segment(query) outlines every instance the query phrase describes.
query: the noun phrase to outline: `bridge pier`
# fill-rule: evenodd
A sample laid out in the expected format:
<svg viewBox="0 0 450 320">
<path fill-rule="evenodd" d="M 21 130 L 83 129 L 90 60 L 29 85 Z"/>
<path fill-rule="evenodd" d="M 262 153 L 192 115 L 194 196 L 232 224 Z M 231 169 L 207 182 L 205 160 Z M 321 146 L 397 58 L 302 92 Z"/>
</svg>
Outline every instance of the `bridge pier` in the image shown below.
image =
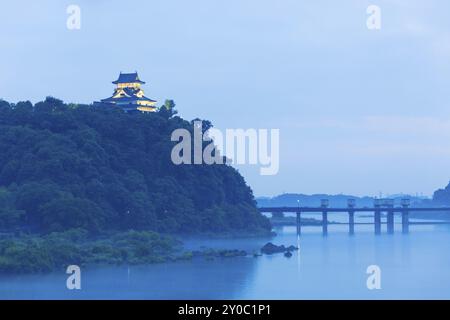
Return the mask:
<svg viewBox="0 0 450 320">
<path fill-rule="evenodd" d="M 393 234 L 394 232 L 394 214 L 393 210 L 388 210 L 387 213 L 387 233 L 389 234 Z"/>
<path fill-rule="evenodd" d="M 349 212 L 349 235 L 354 235 L 354 215 L 355 211 L 354 208 L 356 203 L 355 199 L 351 198 L 347 200 L 347 205 L 349 209 L 348 214 Z"/>
<path fill-rule="evenodd" d="M 349 233 L 350 235 L 354 235 L 354 212 L 355 211 L 351 210 L 349 212 Z"/>
<path fill-rule="evenodd" d="M 296 214 L 296 221 L 297 231 L 297 235 L 301 235 L 301 213 L 299 210 Z"/>
<path fill-rule="evenodd" d="M 327 207 L 329 206 L 329 202 L 328 199 L 321 199 L 322 217 L 322 228 L 323 236 L 327 236 L 328 234 L 328 212 Z"/>
<path fill-rule="evenodd" d="M 374 217 L 374 226 L 376 236 L 381 234 L 381 213 L 380 208 L 379 199 L 377 199 L 376 198 L 374 208 L 375 206 Z"/>
<path fill-rule="evenodd" d="M 381 212 L 380 210 L 376 210 L 374 216 L 374 221 L 375 233 L 376 235 L 380 235 L 381 233 Z"/>
<path fill-rule="evenodd" d="M 392 234 L 395 231 L 394 224 L 395 213 L 400 213 L 402 221 L 402 233 L 409 233 L 409 227 L 410 223 L 409 218 L 410 213 L 423 212 L 445 212 L 450 214 L 450 207 L 410 207 L 410 199 L 402 199 L 402 207 L 395 207 L 392 199 L 384 199 L 390 201 L 381 201 L 381 199 L 375 199 L 374 203 L 374 207 L 356 207 L 354 201 L 352 200 L 348 202 L 348 207 L 329 207 L 327 199 L 321 201 L 321 207 L 302 207 L 299 205 L 296 207 L 263 207 L 259 208 L 260 213 L 265 213 L 288 212 L 297 214 L 297 230 L 300 235 L 301 231 L 301 213 L 309 213 L 322 214 L 322 230 L 324 235 L 328 234 L 328 212 L 349 214 L 349 233 L 352 234 L 355 232 L 354 227 L 355 226 L 354 213 L 359 212 L 374 213 L 374 224 L 375 234 L 381 234 L 382 229 L 381 212 L 387 212 L 387 231 Z"/>
<path fill-rule="evenodd" d="M 401 200 L 402 208 L 403 206 L 402 215 L 402 233 L 404 234 L 408 234 L 409 232 L 409 213 L 408 208 L 410 204 L 410 200 L 409 198 L 405 198 Z"/>
<path fill-rule="evenodd" d="M 323 236 L 327 236 L 328 234 L 328 213 L 327 211 L 323 211 L 322 214 L 322 228 Z"/>
<path fill-rule="evenodd" d="M 402 233 L 404 234 L 408 234 L 409 232 L 409 212 L 406 210 L 402 212 Z"/>
</svg>

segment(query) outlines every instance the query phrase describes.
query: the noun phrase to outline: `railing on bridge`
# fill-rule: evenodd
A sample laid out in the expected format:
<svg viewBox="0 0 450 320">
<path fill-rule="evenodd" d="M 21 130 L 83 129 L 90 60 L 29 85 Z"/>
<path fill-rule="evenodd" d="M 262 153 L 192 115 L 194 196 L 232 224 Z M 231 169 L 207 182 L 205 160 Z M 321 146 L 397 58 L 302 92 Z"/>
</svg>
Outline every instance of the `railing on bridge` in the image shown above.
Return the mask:
<svg viewBox="0 0 450 320">
<path fill-rule="evenodd" d="M 322 213 L 322 232 L 325 237 L 328 233 L 328 213 L 348 213 L 349 217 L 348 223 L 349 227 L 349 234 L 353 235 L 355 231 L 355 212 L 374 212 L 374 219 L 373 221 L 375 234 L 381 234 L 381 214 L 386 211 L 386 216 L 387 234 L 394 234 L 394 213 L 401 213 L 402 233 L 406 234 L 409 233 L 409 214 L 412 212 L 443 212 L 450 213 L 450 207 L 431 207 L 427 208 L 421 207 L 410 207 L 410 199 L 401 199 L 400 206 L 395 207 L 394 199 L 375 199 L 373 207 L 357 207 L 355 199 L 348 199 L 347 208 L 340 207 L 329 207 L 329 203 L 328 199 L 322 199 L 320 207 L 301 207 L 300 204 L 296 207 L 260 207 L 259 210 L 262 213 L 280 213 L 291 212 L 296 213 L 296 219 L 297 233 L 301 234 L 302 219 L 301 219 L 302 213 Z"/>
</svg>

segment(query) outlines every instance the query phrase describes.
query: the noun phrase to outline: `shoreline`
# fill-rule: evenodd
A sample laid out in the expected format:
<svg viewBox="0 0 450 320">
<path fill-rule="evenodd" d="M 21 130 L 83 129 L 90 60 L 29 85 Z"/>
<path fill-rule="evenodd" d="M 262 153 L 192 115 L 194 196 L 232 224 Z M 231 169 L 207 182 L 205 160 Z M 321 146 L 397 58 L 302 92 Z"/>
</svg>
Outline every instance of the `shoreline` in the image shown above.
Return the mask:
<svg viewBox="0 0 450 320">
<path fill-rule="evenodd" d="M 100 266 L 147 265 L 190 260 L 202 257 L 206 259 L 226 258 L 255 255 L 255 252 L 247 252 L 239 248 L 227 249 L 206 247 L 200 250 L 190 250 L 184 247 L 185 242 L 195 238 L 204 240 L 215 239 L 230 239 L 237 238 L 242 239 L 263 238 L 269 241 L 275 237 L 276 233 L 272 231 L 257 230 L 248 232 L 240 231 L 215 234 L 211 233 L 191 234 L 160 234 L 149 231 L 107 232 L 94 236 L 89 236 L 85 230 L 74 229 L 64 232 L 45 235 L 35 235 L 3 236 L 0 240 L 0 275 L 41 274 L 47 274 L 58 270 L 62 270 L 69 265 L 88 266 Z"/>
</svg>

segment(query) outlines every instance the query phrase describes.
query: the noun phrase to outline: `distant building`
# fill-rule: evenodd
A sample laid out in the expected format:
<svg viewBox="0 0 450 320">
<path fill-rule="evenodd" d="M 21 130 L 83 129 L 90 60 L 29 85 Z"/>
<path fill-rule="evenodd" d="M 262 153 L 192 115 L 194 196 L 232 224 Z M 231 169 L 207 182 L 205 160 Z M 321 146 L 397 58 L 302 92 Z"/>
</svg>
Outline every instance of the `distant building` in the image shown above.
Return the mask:
<svg viewBox="0 0 450 320">
<path fill-rule="evenodd" d="M 103 99 L 99 102 L 94 102 L 94 106 L 118 107 L 122 109 L 126 112 L 155 112 L 157 109 L 156 105 L 157 101 L 151 99 L 145 96 L 140 86 L 146 82 L 140 80 L 137 73 L 120 73 L 119 78 L 115 81 L 111 82 L 116 85 L 116 87 L 112 96 L 108 98 Z"/>
</svg>

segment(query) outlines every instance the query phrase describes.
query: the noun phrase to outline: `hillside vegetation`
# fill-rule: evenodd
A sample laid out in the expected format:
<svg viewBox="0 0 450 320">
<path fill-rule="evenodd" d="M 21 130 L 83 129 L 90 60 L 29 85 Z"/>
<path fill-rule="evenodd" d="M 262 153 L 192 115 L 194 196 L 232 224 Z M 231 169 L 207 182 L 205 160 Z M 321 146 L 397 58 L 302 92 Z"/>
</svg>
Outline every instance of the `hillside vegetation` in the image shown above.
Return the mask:
<svg viewBox="0 0 450 320">
<path fill-rule="evenodd" d="M 54 98 L 48 98 L 34 105 L 29 102 L 21 102 L 14 105 L 0 100 L 0 229 L 9 231 L 18 229 L 33 232 L 46 233 L 76 228 L 82 228 L 94 233 L 104 230 L 148 230 L 169 233 L 224 232 L 222 231 L 269 229 L 268 221 L 258 213 L 252 192 L 240 174 L 232 167 L 225 165 L 174 165 L 169 157 L 174 143 L 170 139 L 173 129 L 184 128 L 193 131 L 191 123 L 175 115 L 173 110 L 162 107 L 159 112 L 150 114 L 126 114 L 118 110 L 105 109 L 101 110 L 85 105 L 68 105 Z M 209 129 L 210 123 L 206 122 L 204 130 Z"/>
</svg>

